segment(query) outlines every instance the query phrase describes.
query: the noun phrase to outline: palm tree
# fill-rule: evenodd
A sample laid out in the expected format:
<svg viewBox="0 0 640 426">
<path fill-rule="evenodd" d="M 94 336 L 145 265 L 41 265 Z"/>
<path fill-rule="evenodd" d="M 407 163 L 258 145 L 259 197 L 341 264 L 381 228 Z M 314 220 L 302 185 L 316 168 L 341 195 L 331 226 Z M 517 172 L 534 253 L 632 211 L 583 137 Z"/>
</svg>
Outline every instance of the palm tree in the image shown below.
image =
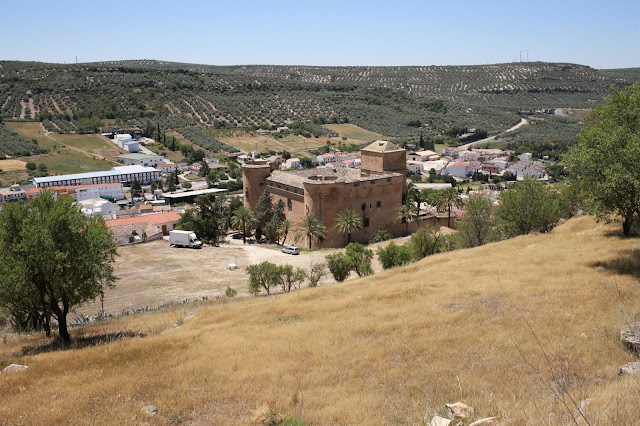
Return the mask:
<svg viewBox="0 0 640 426">
<path fill-rule="evenodd" d="M 409 223 L 418 219 L 418 215 L 415 210 L 415 207 L 408 203 L 404 203 L 406 204 L 401 205 L 396 214 L 395 222 L 405 222 L 406 226 L 406 230 L 405 235 L 408 235 L 408 227 Z"/>
<path fill-rule="evenodd" d="M 415 203 L 416 212 L 419 216 L 420 210 L 420 205 L 423 200 L 423 197 L 420 191 L 412 181 L 407 186 L 407 191 L 405 197 L 407 204 L 411 204 Z"/>
<path fill-rule="evenodd" d="M 337 217 L 335 224 L 336 229 L 343 233 L 346 233 L 348 237 L 348 243 L 352 242 L 351 241 L 351 233 L 363 228 L 363 221 L 361 216 L 355 210 L 351 209 L 344 209 Z"/>
<path fill-rule="evenodd" d="M 280 236 L 280 235 L 284 235 L 282 242 L 283 246 L 285 242 L 292 225 L 291 221 L 290 221 L 286 219 L 281 222 L 280 223 L 278 227 L 278 240 Z"/>
<path fill-rule="evenodd" d="M 236 209 L 231 219 L 231 224 L 234 228 L 242 230 L 243 236 L 243 244 L 246 244 L 246 239 L 247 229 L 251 229 L 255 223 L 255 219 L 251 210 L 243 206 Z"/>
<path fill-rule="evenodd" d="M 451 211 L 453 206 L 460 208 L 463 207 L 464 204 L 456 188 L 452 187 L 440 191 L 436 199 L 436 206 L 437 210 L 441 212 L 448 211 L 448 227 L 451 228 L 450 223 L 451 215 Z"/>
<path fill-rule="evenodd" d="M 327 230 L 320 220 L 319 220 L 311 213 L 307 213 L 303 219 L 298 225 L 298 229 L 296 232 L 295 240 L 297 241 L 307 236 L 309 244 L 309 249 L 311 249 L 312 241 L 316 241 L 323 239 L 326 234 Z"/>
</svg>

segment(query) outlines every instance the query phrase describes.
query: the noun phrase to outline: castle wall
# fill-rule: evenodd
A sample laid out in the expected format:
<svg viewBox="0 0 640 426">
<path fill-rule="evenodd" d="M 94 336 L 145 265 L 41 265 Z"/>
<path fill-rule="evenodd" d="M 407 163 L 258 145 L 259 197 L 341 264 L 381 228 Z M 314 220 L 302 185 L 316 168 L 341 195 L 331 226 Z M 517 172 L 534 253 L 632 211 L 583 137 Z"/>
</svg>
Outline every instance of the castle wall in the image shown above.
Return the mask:
<svg viewBox="0 0 640 426">
<path fill-rule="evenodd" d="M 242 165 L 243 177 L 244 207 L 253 208 L 257 202 L 260 196 L 266 187 L 266 178 L 270 175 L 271 171 L 269 164 L 265 165 Z"/>
</svg>

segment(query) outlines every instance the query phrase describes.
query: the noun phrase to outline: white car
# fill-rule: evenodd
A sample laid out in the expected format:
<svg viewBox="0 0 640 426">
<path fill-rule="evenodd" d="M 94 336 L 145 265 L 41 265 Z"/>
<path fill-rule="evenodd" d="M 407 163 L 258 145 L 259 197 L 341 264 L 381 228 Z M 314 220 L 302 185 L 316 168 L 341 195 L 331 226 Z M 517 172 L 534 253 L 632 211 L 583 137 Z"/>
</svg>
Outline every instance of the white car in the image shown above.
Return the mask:
<svg viewBox="0 0 640 426">
<path fill-rule="evenodd" d="M 294 246 L 290 246 L 282 249 L 282 252 L 286 254 L 298 255 L 300 253 L 300 249 L 298 247 Z"/>
</svg>

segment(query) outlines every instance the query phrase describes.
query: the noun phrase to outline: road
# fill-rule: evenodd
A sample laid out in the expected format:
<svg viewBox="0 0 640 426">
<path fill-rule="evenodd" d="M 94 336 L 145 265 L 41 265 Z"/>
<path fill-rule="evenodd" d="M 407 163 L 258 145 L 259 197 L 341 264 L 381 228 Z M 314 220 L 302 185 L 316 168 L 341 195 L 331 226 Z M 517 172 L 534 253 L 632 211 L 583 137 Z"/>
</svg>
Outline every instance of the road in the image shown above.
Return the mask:
<svg viewBox="0 0 640 426">
<path fill-rule="evenodd" d="M 490 137 L 459 146 L 458 148 L 461 150 L 466 150 L 471 146 L 473 145 L 491 141 L 495 139 L 497 135 Z M 528 122 L 525 118 L 521 118 L 520 122 L 514 126 L 506 130 L 502 133 L 500 135 L 510 132 L 511 132 L 519 128 L 528 123 Z"/>
</svg>

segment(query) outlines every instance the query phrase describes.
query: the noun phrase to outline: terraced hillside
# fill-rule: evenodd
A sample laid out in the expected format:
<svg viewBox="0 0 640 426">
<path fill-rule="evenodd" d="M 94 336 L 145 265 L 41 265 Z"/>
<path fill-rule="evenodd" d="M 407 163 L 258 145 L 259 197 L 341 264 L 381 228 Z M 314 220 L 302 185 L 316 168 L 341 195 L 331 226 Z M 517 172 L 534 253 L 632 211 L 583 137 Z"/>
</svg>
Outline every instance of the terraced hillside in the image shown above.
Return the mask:
<svg viewBox="0 0 640 426">
<path fill-rule="evenodd" d="M 610 88 L 620 88 L 640 80 L 640 69 L 600 70 L 572 64 L 534 63 L 502 64 L 481 66 L 381 67 L 234 66 L 226 67 L 146 61 L 125 61 L 70 65 L 0 61 L 0 114 L 6 118 L 42 119 L 46 129 L 55 132 L 92 132 L 104 120 L 121 120 L 142 124 L 150 119 L 164 128 L 176 129 L 197 126 L 267 127 L 296 120 L 335 123 L 350 122 L 367 130 L 394 137 L 415 137 L 420 132 L 435 134 L 453 126 L 481 128 L 495 134 L 519 122 L 518 108 L 590 108 L 602 100 Z"/>
</svg>

